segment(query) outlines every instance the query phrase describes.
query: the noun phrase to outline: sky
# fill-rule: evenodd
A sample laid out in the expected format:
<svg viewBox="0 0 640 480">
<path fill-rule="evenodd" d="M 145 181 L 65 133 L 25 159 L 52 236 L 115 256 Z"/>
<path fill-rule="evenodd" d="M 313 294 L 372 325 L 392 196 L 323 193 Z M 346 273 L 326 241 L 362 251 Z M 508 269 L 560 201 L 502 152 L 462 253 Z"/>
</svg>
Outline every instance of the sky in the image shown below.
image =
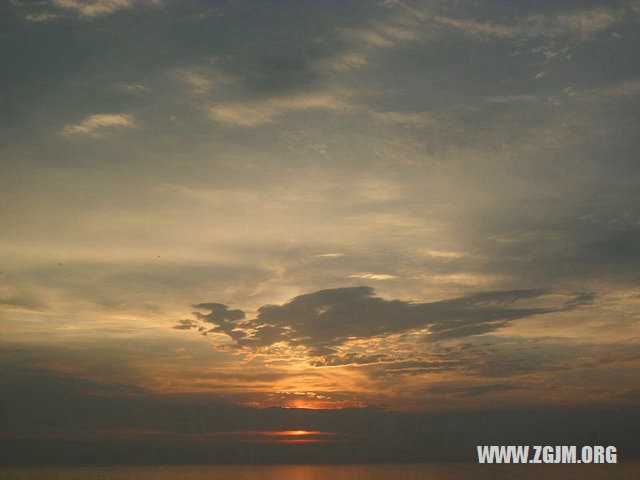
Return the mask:
<svg viewBox="0 0 640 480">
<path fill-rule="evenodd" d="M 633 425 L 640 427 L 640 140 L 640 2 L 575 2 L 242 1 L 14 0 L 0 5 L 0 251 L 0 382 L 2 386 L 4 462 L 109 461 L 286 461 L 303 453 L 312 461 L 467 458 L 473 441 L 520 439 L 524 428 L 543 439 L 633 442 Z M 497 421 L 505 438 L 487 433 Z M 428 435 L 413 426 L 431 424 Z"/>
</svg>

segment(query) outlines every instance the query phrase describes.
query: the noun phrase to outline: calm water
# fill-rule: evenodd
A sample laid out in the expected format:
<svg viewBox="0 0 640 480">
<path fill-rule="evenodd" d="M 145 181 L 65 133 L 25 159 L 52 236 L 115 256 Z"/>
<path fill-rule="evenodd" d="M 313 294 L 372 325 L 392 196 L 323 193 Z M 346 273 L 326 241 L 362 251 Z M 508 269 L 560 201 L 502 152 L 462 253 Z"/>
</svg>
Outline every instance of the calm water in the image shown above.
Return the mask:
<svg viewBox="0 0 640 480">
<path fill-rule="evenodd" d="M 640 462 L 627 462 L 616 465 L 513 465 L 437 464 L 369 465 L 300 465 L 236 466 L 83 466 L 73 467 L 59 466 L 37 467 L 0 467 L 0 479 L 21 480 L 200 480 L 384 480 L 441 480 L 528 479 L 571 480 L 575 479 L 630 480 L 640 478 Z"/>
</svg>

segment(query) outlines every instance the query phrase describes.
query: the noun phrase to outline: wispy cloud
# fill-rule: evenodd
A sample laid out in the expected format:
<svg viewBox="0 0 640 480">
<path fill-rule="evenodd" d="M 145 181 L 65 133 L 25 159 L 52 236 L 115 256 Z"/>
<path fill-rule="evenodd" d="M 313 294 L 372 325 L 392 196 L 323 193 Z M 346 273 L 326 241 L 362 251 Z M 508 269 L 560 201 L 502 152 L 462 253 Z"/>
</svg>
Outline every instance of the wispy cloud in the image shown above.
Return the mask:
<svg viewBox="0 0 640 480">
<path fill-rule="evenodd" d="M 517 36 L 521 30 L 514 26 L 499 24 L 488 22 L 482 22 L 438 15 L 433 17 L 432 20 L 436 23 L 448 27 L 459 29 L 470 35 L 488 35 L 502 37 L 512 37 Z"/>
<path fill-rule="evenodd" d="M 319 69 L 339 72 L 366 67 L 371 64 L 373 56 L 381 50 L 391 49 L 406 43 L 418 40 L 424 36 L 423 26 L 427 17 L 423 11 L 403 5 L 395 7 L 397 12 L 385 20 L 366 27 L 354 28 L 341 28 L 338 33 L 349 47 L 334 55 L 316 62 L 315 66 Z"/>
<path fill-rule="evenodd" d="M 213 120 L 235 126 L 252 127 L 269 123 L 279 116 L 292 112 L 297 112 L 311 110 L 325 110 L 344 111 L 351 108 L 343 99 L 330 93 L 312 93 L 308 94 L 297 94 L 280 97 L 274 97 L 256 101 L 220 104 L 211 106 L 209 110 L 210 116 Z"/>
<path fill-rule="evenodd" d="M 27 21 L 36 22 L 44 22 L 58 19 L 63 16 L 59 14 L 43 12 L 44 13 L 28 14 L 24 17 Z"/>
<path fill-rule="evenodd" d="M 133 116 L 129 114 L 96 114 L 85 118 L 79 123 L 67 125 L 62 129 L 62 136 L 88 135 L 98 137 L 110 130 L 129 128 L 136 128 L 137 124 Z"/>
<path fill-rule="evenodd" d="M 131 7 L 133 4 L 132 0 L 54 0 L 53 4 L 58 7 L 69 10 L 75 11 L 83 16 L 92 17 L 109 14 L 121 9 Z"/>
<path fill-rule="evenodd" d="M 558 14 L 554 18 L 556 26 L 560 29 L 567 29 L 574 32 L 585 34 L 589 34 L 606 29 L 613 24 L 622 19 L 623 11 L 604 7 L 577 10 L 570 12 Z"/>
<path fill-rule="evenodd" d="M 44 22 L 56 20 L 73 16 L 79 16 L 80 18 L 91 19 L 112 14 L 118 11 L 131 8 L 137 5 L 158 5 L 162 4 L 162 0 L 138 0 L 134 2 L 133 0 L 49 0 L 33 2 L 18 0 L 13 0 L 14 5 L 24 8 L 32 9 L 36 8 L 41 10 L 23 15 L 27 21 L 36 22 Z"/>
<path fill-rule="evenodd" d="M 424 253 L 432 257 L 449 258 L 459 258 L 465 256 L 465 253 L 463 252 L 444 250 L 425 250 Z"/>
<path fill-rule="evenodd" d="M 182 69 L 177 72 L 178 77 L 190 90 L 193 94 L 200 95 L 208 95 L 217 87 L 221 85 L 228 85 L 237 80 L 234 76 L 214 66 L 195 66 L 190 68 Z"/>
<path fill-rule="evenodd" d="M 407 126 L 413 126 L 422 127 L 432 125 L 434 125 L 437 121 L 433 114 L 426 112 L 402 112 L 388 111 L 386 112 L 371 112 L 371 115 L 377 120 L 384 123 L 395 124 Z"/>
<path fill-rule="evenodd" d="M 365 272 L 367 273 L 361 273 L 350 275 L 349 274 L 349 278 L 354 278 L 370 280 L 388 280 L 398 278 L 394 275 L 388 274 L 379 274 L 371 273 Z"/>
<path fill-rule="evenodd" d="M 608 28 L 623 18 L 624 10 L 604 7 L 586 8 L 549 15 L 530 15 L 513 24 L 498 23 L 489 21 L 481 22 L 471 19 L 439 15 L 432 17 L 434 22 L 443 26 L 458 29 L 471 36 L 512 38 L 521 37 L 554 37 L 568 34 L 584 36 L 591 35 Z"/>
<path fill-rule="evenodd" d="M 601 87 L 602 88 L 584 90 L 580 92 L 573 92 L 576 97 L 589 101 L 593 101 L 619 97 L 627 97 L 640 95 L 640 79 L 635 79 Z"/>
</svg>

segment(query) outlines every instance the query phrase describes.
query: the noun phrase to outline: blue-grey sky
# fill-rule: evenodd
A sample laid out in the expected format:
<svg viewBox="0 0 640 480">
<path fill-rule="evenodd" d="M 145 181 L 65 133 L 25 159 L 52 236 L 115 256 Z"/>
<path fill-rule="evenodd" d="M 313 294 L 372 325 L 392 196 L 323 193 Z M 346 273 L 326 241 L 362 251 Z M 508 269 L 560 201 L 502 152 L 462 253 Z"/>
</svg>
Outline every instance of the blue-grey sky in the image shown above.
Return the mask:
<svg viewBox="0 0 640 480">
<path fill-rule="evenodd" d="M 0 315 L 6 383 L 22 375 L 26 398 L 55 378 L 81 395 L 203 396 L 240 407 L 372 408 L 428 412 L 575 407 L 616 409 L 637 405 L 640 334 L 640 134 L 640 2 L 560 2 L 244 2 L 93 0 L 12 1 L 0 6 L 0 248 Z"/>
</svg>

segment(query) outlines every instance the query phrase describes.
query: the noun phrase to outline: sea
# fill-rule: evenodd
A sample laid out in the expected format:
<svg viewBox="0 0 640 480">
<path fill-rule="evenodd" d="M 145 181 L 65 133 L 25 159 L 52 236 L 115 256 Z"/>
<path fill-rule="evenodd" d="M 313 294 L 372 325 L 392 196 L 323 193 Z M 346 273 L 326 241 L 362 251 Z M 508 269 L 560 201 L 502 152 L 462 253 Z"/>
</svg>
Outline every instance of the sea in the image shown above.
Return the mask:
<svg viewBox="0 0 640 480">
<path fill-rule="evenodd" d="M 531 480 L 535 479 L 556 480 L 636 480 L 640 478 L 640 462 L 627 462 L 618 464 L 588 465 L 486 465 L 457 463 L 453 464 L 409 464 L 323 465 L 238 465 L 138 466 L 34 466 L 0 467 L 0 479 L 7 480 L 228 480 L 497 480 L 508 479 Z"/>
</svg>

